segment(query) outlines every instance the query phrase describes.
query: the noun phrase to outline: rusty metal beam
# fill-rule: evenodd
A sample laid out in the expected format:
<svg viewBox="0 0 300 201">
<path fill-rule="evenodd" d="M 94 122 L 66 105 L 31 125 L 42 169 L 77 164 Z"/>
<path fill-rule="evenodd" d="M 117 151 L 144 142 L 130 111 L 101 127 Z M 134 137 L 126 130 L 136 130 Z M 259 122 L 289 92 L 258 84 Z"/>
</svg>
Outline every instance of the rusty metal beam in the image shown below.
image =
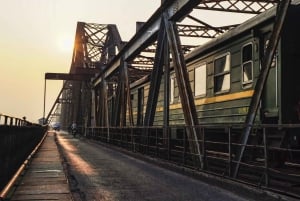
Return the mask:
<svg viewBox="0 0 300 201">
<path fill-rule="evenodd" d="M 161 6 L 139 30 L 134 36 L 122 49 L 119 53 L 107 66 L 105 70 L 105 77 L 109 77 L 120 65 L 120 56 L 124 57 L 124 60 L 127 61 L 139 54 L 139 52 L 145 48 L 152 43 L 156 38 L 157 33 L 160 27 L 161 18 L 161 14 L 164 12 L 169 13 L 169 18 L 175 21 L 180 19 L 186 15 L 191 12 L 192 9 L 200 3 L 200 0 L 174 0 L 172 1 L 164 1 Z M 102 78 L 100 74 L 98 77 L 94 79 L 93 84 L 94 86 L 98 85 L 101 81 Z"/>
<path fill-rule="evenodd" d="M 164 102 L 163 107 L 164 107 L 163 111 L 164 117 L 163 115 L 164 129 L 164 134 L 163 132 L 164 139 L 168 139 L 168 131 L 169 123 L 170 115 L 169 117 L 170 105 L 170 92 L 169 94 L 170 88 L 170 53 L 168 45 L 164 45 Z M 168 144 L 166 143 L 168 142 L 164 141 L 165 144 Z"/>
<path fill-rule="evenodd" d="M 78 22 L 77 24 L 72 59 L 69 74 L 48 74 L 46 79 L 63 80 L 70 80 L 71 92 L 64 92 L 63 94 L 64 98 L 69 99 L 72 104 L 64 105 L 62 107 L 62 116 L 66 117 L 66 124 L 70 123 L 69 117 L 73 120 L 80 119 L 80 122 L 84 122 L 87 119 L 91 119 L 91 113 L 90 103 L 92 96 L 92 89 L 89 85 L 90 78 L 94 77 L 101 72 L 104 67 L 116 54 L 116 49 L 120 50 L 124 46 L 118 31 L 116 25 L 110 24 L 102 24 Z M 57 104 L 57 102 L 53 104 Z"/>
<path fill-rule="evenodd" d="M 243 0 L 245 1 L 237 0 L 204 0 L 196 7 L 197 9 L 208 10 L 216 11 L 229 12 L 241 13 L 250 14 L 258 14 L 263 12 L 272 7 L 277 3 L 280 1 L 278 0 Z"/>
<path fill-rule="evenodd" d="M 148 127 L 153 125 L 154 118 L 158 99 L 160 85 L 163 72 L 164 54 L 164 48 L 165 44 L 166 36 L 165 26 L 162 18 L 162 23 L 160 23 L 160 28 L 157 41 L 157 51 L 156 49 L 154 64 L 150 79 L 150 84 L 149 93 L 147 101 L 146 110 L 144 120 L 144 126 Z"/>
<path fill-rule="evenodd" d="M 129 126 L 134 126 L 133 115 L 133 110 L 131 100 L 131 92 L 129 76 L 128 74 L 129 74 L 128 70 L 128 66 L 127 62 L 124 62 L 124 74 L 125 90 L 127 91 L 125 91 L 127 98 L 127 107 L 129 115 Z M 125 112 L 125 118 L 126 116 L 126 110 Z"/>
<path fill-rule="evenodd" d="M 104 68 L 103 67 L 103 64 L 101 67 L 100 63 L 98 66 L 96 62 L 96 66 L 93 68 L 86 68 L 78 67 L 74 70 L 74 74 L 83 74 L 95 76 L 96 74 L 101 72 L 100 67 Z"/>
<path fill-rule="evenodd" d="M 123 59 L 121 62 L 121 66 L 119 76 L 119 80 L 116 92 L 116 96 L 114 106 L 113 114 L 112 126 L 118 126 L 122 127 L 126 125 L 126 120 L 127 102 L 127 96 L 128 94 L 126 88 L 127 85 L 126 80 L 129 78 L 126 78 L 127 74 L 127 67 L 125 67 L 125 63 Z"/>
<path fill-rule="evenodd" d="M 262 60 L 262 66 L 260 74 L 256 83 L 254 93 L 251 100 L 249 108 L 241 138 L 240 143 L 242 146 L 238 148 L 235 159 L 236 163 L 233 175 L 234 179 L 237 177 L 240 165 L 245 149 L 252 127 L 254 121 L 258 110 L 262 94 L 269 72 L 271 65 L 278 43 L 280 39 L 280 35 L 282 28 L 288 9 L 291 0 L 282 0 L 277 8 L 277 13 L 274 24 L 273 29 L 269 43 L 267 47 L 266 52 Z"/>
<path fill-rule="evenodd" d="M 121 92 L 119 97 L 119 101 L 118 104 L 120 104 L 120 121 L 118 126 L 122 127 L 126 126 L 126 120 L 127 102 L 127 95 L 128 95 L 126 87 L 127 85 L 127 79 L 128 81 L 127 72 L 127 67 L 123 59 L 122 61 L 120 77 L 121 87 L 120 86 Z"/>
<path fill-rule="evenodd" d="M 202 158 L 201 154 L 198 134 L 196 128 L 197 125 L 199 124 L 198 121 L 195 104 L 191 87 L 189 80 L 188 73 L 183 54 L 180 48 L 181 47 L 180 40 L 176 26 L 174 22 L 168 21 L 168 19 L 165 15 L 164 22 L 166 26 L 168 42 L 169 43 L 170 51 L 172 55 L 172 59 L 179 91 L 180 98 L 184 116 L 185 122 L 186 127 L 187 125 L 187 133 L 189 141 L 190 148 L 192 153 L 199 156 L 198 157 L 201 167 L 203 167 Z"/>
<path fill-rule="evenodd" d="M 95 107 L 96 115 L 96 120 L 95 122 L 97 126 L 108 127 L 109 125 L 108 114 L 107 95 L 107 84 L 106 80 L 103 80 L 100 85 L 99 88 L 94 89 L 95 93 L 95 97 L 94 103 L 96 104 Z M 98 91 L 99 89 L 99 93 L 97 93 Z"/>
<path fill-rule="evenodd" d="M 45 73 L 45 79 L 50 80 L 65 80 L 82 81 L 86 81 L 90 80 L 92 76 L 88 74 L 75 74 L 59 73 Z"/>
<path fill-rule="evenodd" d="M 238 25 L 233 25 L 220 27 L 216 27 L 212 28 L 205 26 L 186 25 L 179 24 L 181 25 L 178 25 L 179 36 L 184 37 L 206 38 L 214 38 L 220 35 L 224 32 L 229 30 L 237 26 Z"/>
</svg>

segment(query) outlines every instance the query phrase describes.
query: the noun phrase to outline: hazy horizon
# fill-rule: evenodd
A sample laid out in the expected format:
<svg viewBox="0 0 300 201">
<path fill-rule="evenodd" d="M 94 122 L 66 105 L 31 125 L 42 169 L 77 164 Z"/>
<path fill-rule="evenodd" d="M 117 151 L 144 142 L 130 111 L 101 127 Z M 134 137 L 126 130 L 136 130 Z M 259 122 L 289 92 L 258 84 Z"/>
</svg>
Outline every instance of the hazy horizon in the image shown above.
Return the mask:
<svg viewBox="0 0 300 201">
<path fill-rule="evenodd" d="M 136 21 L 146 21 L 160 5 L 161 0 L 148 0 L 144 1 L 134 0 L 130 0 L 130 6 L 127 1 L 121 0 L 102 1 L 96 0 L 85 1 L 83 0 L 49 0 L 45 1 L 37 0 L 11 0 L 1 2 L 0 13 L 0 23 L 1 27 L 0 36 L 0 56 L 1 66 L 0 81 L 1 79 L 0 90 L 1 95 L 0 104 L 0 113 L 19 118 L 26 116 L 29 121 L 35 122 L 43 116 L 44 80 L 44 73 L 51 72 L 68 73 L 70 68 L 72 53 L 76 27 L 78 21 L 90 23 L 109 24 L 116 24 L 120 33 L 122 40 L 127 41 L 134 35 Z M 47 80 L 46 115 L 47 115 L 55 100 L 62 86 L 62 81 L 57 81 Z"/>
</svg>

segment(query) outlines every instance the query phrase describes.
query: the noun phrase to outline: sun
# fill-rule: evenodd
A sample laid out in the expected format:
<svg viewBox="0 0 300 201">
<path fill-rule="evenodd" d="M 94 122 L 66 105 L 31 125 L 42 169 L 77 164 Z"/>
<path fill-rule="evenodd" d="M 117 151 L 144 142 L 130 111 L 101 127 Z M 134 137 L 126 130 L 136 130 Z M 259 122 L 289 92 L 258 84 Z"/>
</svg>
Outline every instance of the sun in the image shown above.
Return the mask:
<svg viewBox="0 0 300 201">
<path fill-rule="evenodd" d="M 73 49 L 74 43 L 74 41 L 73 37 L 66 35 L 61 35 L 58 40 L 58 46 L 60 51 L 64 53 L 71 53 Z"/>
</svg>

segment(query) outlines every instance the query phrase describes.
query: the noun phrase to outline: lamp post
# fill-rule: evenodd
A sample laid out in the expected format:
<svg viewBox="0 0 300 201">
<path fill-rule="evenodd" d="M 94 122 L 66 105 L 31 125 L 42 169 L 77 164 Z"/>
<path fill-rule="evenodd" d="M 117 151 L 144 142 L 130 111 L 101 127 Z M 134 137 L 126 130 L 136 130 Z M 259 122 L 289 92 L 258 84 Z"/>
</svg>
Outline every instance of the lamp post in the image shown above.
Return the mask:
<svg viewBox="0 0 300 201">
<path fill-rule="evenodd" d="M 44 96 L 43 111 L 43 124 L 47 123 L 45 121 L 45 113 L 46 99 L 46 77 L 44 80 Z"/>
</svg>

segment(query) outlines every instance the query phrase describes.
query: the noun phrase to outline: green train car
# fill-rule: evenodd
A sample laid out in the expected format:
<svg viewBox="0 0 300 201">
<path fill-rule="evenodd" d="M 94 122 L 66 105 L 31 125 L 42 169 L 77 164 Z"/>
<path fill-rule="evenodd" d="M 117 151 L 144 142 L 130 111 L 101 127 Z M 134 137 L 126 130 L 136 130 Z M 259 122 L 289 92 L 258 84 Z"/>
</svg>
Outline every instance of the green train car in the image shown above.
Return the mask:
<svg viewBox="0 0 300 201">
<path fill-rule="evenodd" d="M 274 167 L 290 162 L 299 164 L 300 160 L 300 65 L 300 0 L 291 2 L 281 33 L 280 38 L 262 94 L 254 125 L 249 133 L 245 133 L 245 124 L 257 81 L 261 73 L 262 63 L 272 33 L 276 15 L 276 8 L 271 9 L 248 20 L 244 23 L 213 39 L 184 56 L 191 88 L 197 116 L 200 126 L 195 130 L 204 153 L 223 157 L 227 154 L 235 158 L 240 152 L 239 147 L 245 143 L 248 145 L 242 158 L 256 163 L 265 157 L 263 153 L 269 153 L 268 158 Z M 151 80 L 150 76 L 146 76 L 130 84 L 130 91 L 131 111 L 127 110 L 126 121 L 122 122 L 122 127 L 133 129 L 135 144 L 146 144 L 153 147 L 161 147 L 162 149 L 177 150 L 175 154 L 190 151 L 186 144 L 190 144 L 189 127 L 186 126 L 174 69 L 171 62 L 169 76 L 162 76 L 154 118 L 150 123 L 152 127 L 145 131 L 148 122 L 145 121 L 145 116 L 150 88 Z M 114 113 L 116 105 L 116 85 L 111 84 L 112 91 L 108 99 L 108 121 L 113 122 L 116 118 Z M 167 96 L 169 96 L 169 111 L 164 111 Z M 165 89 L 165 77 L 169 80 L 169 87 L 167 93 Z M 192 164 L 193 160 L 190 155 L 188 159 Z M 246 136 L 247 143 L 242 138 Z M 169 114 L 166 119 L 165 114 Z M 168 121 L 168 125 L 164 124 Z"/>
<path fill-rule="evenodd" d="M 184 57 L 187 65 L 190 83 L 193 93 L 198 116 L 200 124 L 233 123 L 244 123 L 250 103 L 251 98 L 254 92 L 254 87 L 260 72 L 261 62 L 263 56 L 271 34 L 275 17 L 275 8 L 270 10 L 255 17 L 249 20 L 235 28 L 201 46 Z M 266 85 L 263 93 L 259 110 L 255 121 L 258 123 L 271 123 L 275 124 L 290 123 L 300 123 L 297 111 L 297 105 L 300 100 L 300 53 L 299 49 L 300 45 L 300 28 L 298 19 L 300 19 L 300 3 L 297 1 L 292 3 L 285 21 L 277 51 L 272 63 Z M 133 119 L 135 125 L 143 125 L 143 119 L 145 112 L 150 85 L 146 78 L 131 84 L 131 98 L 133 110 Z M 185 124 L 174 71 L 171 68 L 170 87 L 170 112 L 169 119 L 170 125 L 183 125 Z M 159 126 L 163 125 L 164 80 L 161 82 L 160 90 L 154 122 L 154 126 Z"/>
</svg>

